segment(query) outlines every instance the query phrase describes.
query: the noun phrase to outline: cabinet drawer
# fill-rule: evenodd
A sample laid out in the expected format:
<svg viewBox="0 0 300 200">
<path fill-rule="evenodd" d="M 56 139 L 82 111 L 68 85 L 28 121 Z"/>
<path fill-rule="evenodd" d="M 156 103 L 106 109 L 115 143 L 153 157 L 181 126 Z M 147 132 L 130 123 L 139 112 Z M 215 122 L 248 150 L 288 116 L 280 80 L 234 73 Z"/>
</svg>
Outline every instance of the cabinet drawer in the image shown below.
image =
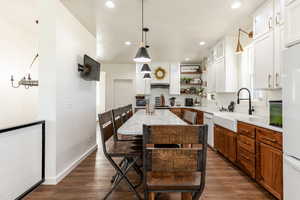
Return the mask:
<svg viewBox="0 0 300 200">
<path fill-rule="evenodd" d="M 239 146 L 238 145 L 238 150 L 237 157 L 238 165 L 242 168 L 244 172 L 251 176 L 253 178 L 255 178 L 255 155 L 251 153 Z"/>
<path fill-rule="evenodd" d="M 279 149 L 282 149 L 282 133 L 280 133 L 270 130 L 262 128 L 256 128 L 256 140 L 259 142 L 264 143 Z"/>
<path fill-rule="evenodd" d="M 242 135 L 252 138 L 255 138 L 255 127 L 251 125 L 245 123 L 239 122 L 238 123 L 238 132 L 241 136 Z"/>
<path fill-rule="evenodd" d="M 246 150 L 251 153 L 255 154 L 255 140 L 250 138 L 243 135 L 239 135 L 238 138 L 238 145 L 242 148 Z"/>
</svg>

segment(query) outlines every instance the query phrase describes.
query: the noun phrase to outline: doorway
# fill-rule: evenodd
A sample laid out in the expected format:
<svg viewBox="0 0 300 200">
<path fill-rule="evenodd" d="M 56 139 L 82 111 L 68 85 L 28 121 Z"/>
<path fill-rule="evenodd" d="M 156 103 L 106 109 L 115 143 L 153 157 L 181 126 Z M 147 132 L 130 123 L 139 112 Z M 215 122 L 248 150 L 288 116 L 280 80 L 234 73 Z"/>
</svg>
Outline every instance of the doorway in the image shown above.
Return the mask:
<svg viewBox="0 0 300 200">
<path fill-rule="evenodd" d="M 115 79 L 114 82 L 114 99 L 113 97 L 114 104 L 114 108 L 130 104 L 133 104 L 134 106 L 134 99 L 135 95 L 134 84 L 132 79 Z"/>
</svg>

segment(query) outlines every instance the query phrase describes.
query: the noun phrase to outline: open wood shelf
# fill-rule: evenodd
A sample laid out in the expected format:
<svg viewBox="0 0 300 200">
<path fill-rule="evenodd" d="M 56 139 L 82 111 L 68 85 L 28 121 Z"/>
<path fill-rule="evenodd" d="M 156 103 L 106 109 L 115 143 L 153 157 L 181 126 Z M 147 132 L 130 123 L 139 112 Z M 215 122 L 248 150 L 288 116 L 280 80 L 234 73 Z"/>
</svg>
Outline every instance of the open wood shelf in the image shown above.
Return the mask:
<svg viewBox="0 0 300 200">
<path fill-rule="evenodd" d="M 202 72 L 181 72 L 181 74 L 202 74 Z"/>
</svg>

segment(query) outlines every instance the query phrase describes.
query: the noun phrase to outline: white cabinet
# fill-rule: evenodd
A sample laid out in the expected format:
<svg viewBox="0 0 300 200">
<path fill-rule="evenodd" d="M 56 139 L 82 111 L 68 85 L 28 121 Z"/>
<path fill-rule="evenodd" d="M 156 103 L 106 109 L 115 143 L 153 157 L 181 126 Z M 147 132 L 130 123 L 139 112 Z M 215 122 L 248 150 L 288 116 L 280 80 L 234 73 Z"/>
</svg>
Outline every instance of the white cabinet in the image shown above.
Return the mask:
<svg viewBox="0 0 300 200">
<path fill-rule="evenodd" d="M 222 58 L 224 58 L 225 51 L 224 40 L 221 40 L 221 41 L 217 43 L 214 49 L 214 60 L 218 60 Z"/>
<path fill-rule="evenodd" d="M 210 66 L 208 68 L 208 92 L 227 93 L 237 92 L 237 78 L 238 80 L 237 73 L 237 57 L 235 51 L 234 53 L 235 47 L 235 42 L 233 36 L 226 36 L 219 42 L 217 44 L 214 48 L 216 56 L 213 63 L 210 63 Z"/>
<path fill-rule="evenodd" d="M 170 68 L 170 89 L 169 91 L 170 95 L 180 95 L 180 76 L 181 78 L 180 73 L 180 63 L 171 63 Z"/>
<path fill-rule="evenodd" d="M 286 0 L 286 7 L 285 12 L 286 19 L 285 32 L 286 46 L 289 47 L 290 47 L 296 44 L 300 43 L 300 25 L 299 21 L 300 17 L 300 0 Z"/>
<path fill-rule="evenodd" d="M 225 64 L 225 59 L 221 59 L 217 61 L 214 66 L 215 66 L 216 76 L 216 92 L 223 92 L 227 89 L 226 88 L 224 83 L 226 82 L 226 78 L 225 73 L 226 75 Z"/>
<path fill-rule="evenodd" d="M 209 63 L 207 69 L 207 92 L 211 93 L 216 92 L 216 76 L 215 67 L 215 63 Z"/>
<path fill-rule="evenodd" d="M 284 29 L 285 21 L 283 16 L 285 11 L 284 10 L 284 0 L 269 0 L 264 4 L 255 12 L 254 19 L 254 30 L 261 30 L 255 33 L 255 39 L 253 43 L 254 53 L 254 89 L 274 89 L 281 88 L 281 81 L 282 57 L 284 42 Z M 265 28 L 258 28 L 264 26 L 258 24 L 257 21 L 260 19 L 264 19 Z M 269 22 L 267 19 L 268 16 Z"/>
<path fill-rule="evenodd" d="M 142 72 L 141 74 L 141 69 L 143 64 L 136 64 L 136 94 L 147 95 L 149 95 L 151 91 L 151 80 L 145 79 L 147 80 L 143 79 L 144 74 Z"/>
<path fill-rule="evenodd" d="M 271 32 L 254 41 L 254 46 L 253 44 L 254 50 L 254 88 L 257 89 L 268 89 L 273 88 L 273 81 L 274 57 L 274 32 Z"/>
<path fill-rule="evenodd" d="M 254 38 L 257 38 L 267 33 L 273 29 L 274 23 L 274 2 L 273 0 L 269 0 L 261 6 L 254 14 L 253 23 L 254 29 L 253 27 L 254 34 Z"/>
</svg>

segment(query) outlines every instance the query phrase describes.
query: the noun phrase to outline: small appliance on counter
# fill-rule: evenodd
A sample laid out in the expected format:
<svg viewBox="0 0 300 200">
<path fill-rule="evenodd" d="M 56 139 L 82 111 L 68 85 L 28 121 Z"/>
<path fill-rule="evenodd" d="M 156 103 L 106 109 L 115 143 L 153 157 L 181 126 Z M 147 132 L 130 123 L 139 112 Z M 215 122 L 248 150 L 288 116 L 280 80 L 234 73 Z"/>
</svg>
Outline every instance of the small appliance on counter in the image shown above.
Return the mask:
<svg viewBox="0 0 300 200">
<path fill-rule="evenodd" d="M 146 101 L 145 96 L 141 96 L 143 95 L 139 96 L 136 96 L 136 106 L 146 106 Z"/>
<path fill-rule="evenodd" d="M 283 123 L 281 122 L 283 121 L 282 116 L 282 101 L 269 101 L 270 115 L 270 125 L 276 126 L 278 127 L 282 127 Z"/>
<path fill-rule="evenodd" d="M 174 97 L 172 97 L 168 100 L 170 100 L 170 106 L 173 106 L 171 107 L 175 106 L 176 98 Z"/>
<path fill-rule="evenodd" d="M 185 98 L 185 106 L 191 107 L 194 106 L 194 102 L 193 98 Z"/>
</svg>

